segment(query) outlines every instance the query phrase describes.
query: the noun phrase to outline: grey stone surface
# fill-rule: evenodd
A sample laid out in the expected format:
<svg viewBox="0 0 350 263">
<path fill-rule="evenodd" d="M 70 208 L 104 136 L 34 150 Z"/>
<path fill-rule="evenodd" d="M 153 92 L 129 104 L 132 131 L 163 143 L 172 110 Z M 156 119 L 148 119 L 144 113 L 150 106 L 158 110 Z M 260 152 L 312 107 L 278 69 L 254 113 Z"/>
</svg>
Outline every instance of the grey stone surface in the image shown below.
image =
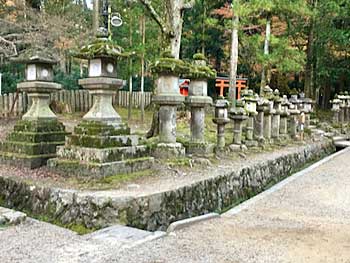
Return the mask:
<svg viewBox="0 0 350 263">
<path fill-rule="evenodd" d="M 96 121 L 103 122 L 109 125 L 111 125 L 117 128 L 124 127 L 120 115 L 117 113 L 112 104 L 112 96 L 116 93 L 117 89 L 121 88 L 123 85 L 123 81 L 119 79 L 106 77 L 100 77 L 96 78 L 88 78 L 79 80 L 79 84 L 89 91 L 94 97 L 94 102 L 92 107 L 83 117 L 84 120 L 91 121 Z"/>
<path fill-rule="evenodd" d="M 25 215 L 27 214 L 18 211 L 14 211 L 14 210 L 2 207 L 0 207 L 0 226 L 3 225 L 17 225 L 25 221 L 27 216 Z"/>
<path fill-rule="evenodd" d="M 180 158 L 185 156 L 185 149 L 181 143 L 158 143 L 156 147 L 152 152 L 152 156 L 159 159 L 167 159 Z"/>
<path fill-rule="evenodd" d="M 201 222 L 209 220 L 220 217 L 220 215 L 216 213 L 210 213 L 200 216 L 194 217 L 187 219 L 182 220 L 171 223 L 167 229 L 167 231 L 168 233 L 180 230 L 195 224 Z"/>
<path fill-rule="evenodd" d="M 31 81 L 27 82 L 22 82 L 17 85 L 17 89 L 28 93 L 28 97 L 33 101 L 29 109 L 22 117 L 23 120 L 34 121 L 39 121 L 44 120 L 42 121 L 54 120 L 58 117 L 53 113 L 49 107 L 50 93 L 55 92 L 61 89 L 61 85 L 56 83 L 39 81 Z"/>
</svg>

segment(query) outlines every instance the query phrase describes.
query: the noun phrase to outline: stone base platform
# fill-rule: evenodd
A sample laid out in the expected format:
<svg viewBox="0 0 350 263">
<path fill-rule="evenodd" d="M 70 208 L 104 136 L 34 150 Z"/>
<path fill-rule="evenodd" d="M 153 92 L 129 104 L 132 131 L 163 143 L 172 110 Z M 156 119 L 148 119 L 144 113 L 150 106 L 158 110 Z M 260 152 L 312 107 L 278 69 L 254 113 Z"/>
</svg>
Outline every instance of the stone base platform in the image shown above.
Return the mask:
<svg viewBox="0 0 350 263">
<path fill-rule="evenodd" d="M 0 163 L 9 164 L 11 165 L 27 167 L 32 169 L 37 168 L 46 164 L 47 160 L 56 156 L 56 147 L 64 144 L 66 133 L 63 124 L 57 121 L 19 121 L 15 126 L 13 132 L 9 134 L 6 140 L 0 144 Z"/>
<path fill-rule="evenodd" d="M 257 147 L 258 147 L 259 144 L 258 141 L 252 140 L 247 140 L 245 141 L 244 142 L 244 146 L 245 144 L 248 148 Z"/>
<path fill-rule="evenodd" d="M 58 158 L 53 159 L 48 162 L 48 166 L 53 170 L 63 175 L 84 176 L 97 178 L 122 174 L 131 173 L 151 168 L 154 162 L 154 158 L 150 157 L 150 147 L 143 145 L 139 145 L 139 137 L 136 135 L 130 135 L 130 129 L 123 125 L 118 128 L 100 122 L 92 121 L 84 121 L 76 126 L 72 135 L 67 138 L 66 145 L 58 148 L 57 154 Z"/>
<path fill-rule="evenodd" d="M 191 142 L 187 145 L 185 145 L 187 155 L 188 154 L 189 154 L 197 156 L 209 156 L 213 154 L 214 152 L 215 145 L 214 144 L 204 143 L 193 143 Z"/>
<path fill-rule="evenodd" d="M 138 171 L 145 170 L 152 168 L 154 162 L 154 158 L 150 157 L 145 157 L 143 158 L 137 158 L 112 162 L 99 163 L 87 162 L 82 162 L 77 160 L 61 159 L 56 158 L 48 161 L 48 166 L 54 171 L 58 172 L 59 174 L 72 176 L 72 175 L 80 177 L 84 176 L 88 177 L 99 178 L 121 174 L 126 174 L 133 173 Z"/>
<path fill-rule="evenodd" d="M 185 156 L 185 150 L 184 146 L 180 143 L 158 143 L 152 152 L 152 156 L 159 159 L 167 159 L 180 158 Z"/>
</svg>

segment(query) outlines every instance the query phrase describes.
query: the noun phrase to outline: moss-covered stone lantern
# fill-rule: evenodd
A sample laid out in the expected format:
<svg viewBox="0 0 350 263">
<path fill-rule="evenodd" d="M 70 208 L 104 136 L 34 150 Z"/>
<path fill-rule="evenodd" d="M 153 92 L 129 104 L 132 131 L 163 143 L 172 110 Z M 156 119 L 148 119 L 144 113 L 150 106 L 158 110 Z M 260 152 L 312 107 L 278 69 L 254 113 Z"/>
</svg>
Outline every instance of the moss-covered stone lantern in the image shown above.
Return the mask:
<svg viewBox="0 0 350 263">
<path fill-rule="evenodd" d="M 246 138 L 245 145 L 249 147 L 253 147 L 258 145 L 258 143 L 254 138 L 254 117 L 258 114 L 257 109 L 257 105 L 259 97 L 251 90 L 246 90 L 246 91 L 243 95 L 243 99 L 245 103 L 245 109 L 248 116 L 246 130 Z"/>
<path fill-rule="evenodd" d="M 292 139 L 298 139 L 298 128 L 299 118 L 300 112 L 297 107 L 298 103 L 296 99 L 295 101 L 295 97 L 293 98 L 291 98 L 289 106 L 289 114 L 290 112 L 289 118 L 290 130 L 289 128 L 290 135 Z M 296 103 L 293 103 L 294 102 Z"/>
<path fill-rule="evenodd" d="M 92 108 L 83 117 L 83 121 L 76 126 L 72 135 L 68 137 L 67 141 L 65 146 L 58 149 L 58 158 L 50 160 L 49 166 L 56 171 L 63 174 L 70 175 L 96 177 L 102 177 L 121 174 L 130 173 L 150 168 L 153 164 L 154 159 L 149 157 L 150 149 L 144 145 L 139 145 L 139 136 L 130 134 L 130 128 L 124 123 L 112 104 L 112 98 L 123 85 L 124 81 L 117 78 L 116 64 L 118 59 L 126 55 L 122 51 L 120 47 L 107 39 L 100 38 L 90 44 L 82 47 L 75 57 L 89 60 L 89 77 L 84 79 L 79 80 L 79 84 L 89 91 L 94 97 L 94 102 Z"/>
<path fill-rule="evenodd" d="M 274 96 L 273 91 L 269 86 L 265 86 L 263 94 L 264 93 L 263 97 L 266 101 L 264 104 L 264 120 L 263 124 L 264 130 L 264 138 L 266 143 L 271 143 L 272 133 L 272 117 L 275 112 L 274 107 Z"/>
<path fill-rule="evenodd" d="M 339 94 L 338 98 L 341 101 L 340 106 L 339 121 L 341 124 L 345 124 L 346 120 L 346 114 L 347 106 L 347 102 L 346 104 L 347 99 L 346 95 L 344 93 L 340 95 Z"/>
<path fill-rule="evenodd" d="M 219 97 L 216 101 L 214 106 L 215 108 L 215 112 L 213 121 L 217 126 L 217 143 L 216 150 L 217 152 L 223 150 L 225 146 L 226 142 L 225 141 L 225 125 L 231 121 L 228 117 L 228 109 L 229 105 L 228 101 L 223 98 L 225 97 Z"/>
<path fill-rule="evenodd" d="M 332 118 L 333 124 L 339 124 L 340 113 L 341 109 L 340 108 L 341 101 L 342 100 L 338 99 L 338 95 L 336 94 L 333 100 L 330 101 L 330 102 L 332 106 L 331 110 L 333 114 L 333 120 Z"/>
<path fill-rule="evenodd" d="M 176 141 L 176 118 L 177 108 L 185 102 L 185 97 L 180 94 L 179 85 L 179 75 L 180 75 L 189 71 L 188 64 L 181 60 L 176 59 L 172 56 L 170 51 L 165 51 L 158 60 L 151 65 L 151 72 L 157 74 L 155 95 L 153 96 L 152 101 L 159 106 L 159 141 L 153 155 L 159 158 L 172 158 L 185 155 L 185 149 L 182 144 Z"/>
<path fill-rule="evenodd" d="M 234 147 L 240 146 L 242 143 L 242 127 L 243 121 L 245 121 L 248 117 L 246 111 L 244 107 L 244 100 L 240 99 L 242 100 L 237 100 L 236 105 L 236 107 L 230 109 L 229 116 L 230 119 L 233 120 L 234 126 L 233 135 L 233 144 L 231 148 Z"/>
<path fill-rule="evenodd" d="M 271 135 L 273 139 L 279 141 L 280 133 L 280 117 L 282 113 L 282 108 L 281 104 L 282 102 L 282 98 L 280 97 L 280 93 L 278 89 L 275 89 L 273 94 L 274 110 L 272 117 L 272 131 Z"/>
<path fill-rule="evenodd" d="M 289 111 L 289 107 L 290 103 L 286 95 L 283 95 L 282 102 L 281 101 L 281 106 L 280 125 L 280 137 L 285 140 L 288 139 L 288 118 L 290 114 Z"/>
<path fill-rule="evenodd" d="M 186 78 L 190 78 L 189 93 L 186 99 L 185 103 L 189 108 L 191 112 L 191 124 L 190 128 L 191 132 L 191 139 L 186 150 L 188 153 L 198 155 L 206 155 L 212 153 L 214 147 L 206 141 L 204 136 L 205 130 L 205 107 L 212 105 L 212 99 L 207 94 L 208 87 L 207 78 L 216 78 L 216 72 L 212 70 L 207 66 L 205 57 L 201 54 L 195 54 L 193 57 L 194 63 L 189 66 L 189 72 L 185 74 Z"/>
<path fill-rule="evenodd" d="M 14 130 L 1 145 L 0 160 L 5 163 L 32 168 L 36 168 L 46 164 L 47 160 L 56 156 L 56 147 L 64 144 L 66 132 L 64 127 L 61 123 L 57 121 L 57 117 L 51 110 L 49 106 L 50 93 L 56 92 L 61 89 L 61 85 L 53 82 L 53 65 L 58 62 L 51 55 L 41 51 L 24 53 L 13 61 L 25 64 L 25 81 L 18 84 L 17 88 L 19 91 L 27 93 L 32 102 L 28 111 L 22 116 L 22 120 L 16 123 Z"/>
</svg>

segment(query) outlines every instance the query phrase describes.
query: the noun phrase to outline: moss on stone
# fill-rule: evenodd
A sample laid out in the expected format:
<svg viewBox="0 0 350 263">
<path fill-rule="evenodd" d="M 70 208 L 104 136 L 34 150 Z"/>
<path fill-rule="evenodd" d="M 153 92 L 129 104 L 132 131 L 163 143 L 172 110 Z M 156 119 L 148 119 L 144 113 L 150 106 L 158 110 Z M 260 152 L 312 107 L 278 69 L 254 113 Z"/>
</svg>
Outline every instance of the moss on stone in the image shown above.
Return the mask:
<svg viewBox="0 0 350 263">
<path fill-rule="evenodd" d="M 172 74 L 179 75 L 183 73 L 185 73 L 189 71 L 189 64 L 188 64 L 181 60 L 173 58 L 163 57 L 156 61 L 152 64 L 150 65 L 150 69 L 152 73 L 163 74 Z"/>
<path fill-rule="evenodd" d="M 126 57 L 130 54 L 124 53 L 123 54 L 123 49 L 118 45 L 114 42 L 109 40 L 106 38 L 97 38 L 91 43 L 87 45 L 82 46 L 79 51 L 75 52 L 73 52 L 73 56 L 84 59 L 91 59 L 99 57 L 106 57 L 110 58 L 117 59 L 121 57 Z"/>
<path fill-rule="evenodd" d="M 20 120 L 22 121 L 18 121 L 14 127 L 14 131 L 19 132 L 36 132 L 40 133 L 49 132 L 62 132 L 66 131 L 64 125 L 56 120 L 50 121 L 32 121 Z"/>
</svg>

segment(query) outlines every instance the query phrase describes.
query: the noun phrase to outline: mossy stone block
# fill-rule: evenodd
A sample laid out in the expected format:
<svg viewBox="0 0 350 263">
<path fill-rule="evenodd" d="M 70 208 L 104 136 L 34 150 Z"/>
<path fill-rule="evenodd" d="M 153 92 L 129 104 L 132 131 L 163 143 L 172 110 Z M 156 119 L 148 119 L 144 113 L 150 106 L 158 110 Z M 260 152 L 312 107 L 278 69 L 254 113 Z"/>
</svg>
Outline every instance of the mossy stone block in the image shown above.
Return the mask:
<svg viewBox="0 0 350 263">
<path fill-rule="evenodd" d="M 56 132 L 60 131 L 64 133 L 65 129 L 64 125 L 56 120 L 52 121 L 28 121 L 22 120 L 18 122 L 17 122 L 15 126 L 14 127 L 14 131 L 17 132 L 36 132 L 40 133 L 49 132 Z"/>
<path fill-rule="evenodd" d="M 125 143 L 120 140 L 114 138 L 109 136 L 90 136 L 80 135 L 72 134 L 74 135 L 69 136 L 67 140 L 67 144 L 70 145 L 85 147 L 90 148 L 99 148 L 97 149 L 115 147 L 131 146 L 132 143 L 130 139 Z"/>
<path fill-rule="evenodd" d="M 65 140 L 65 136 L 69 134 L 67 133 L 62 131 L 59 131 L 55 132 L 44 132 L 40 133 L 30 132 L 14 132 L 10 133 L 7 139 L 10 141 L 23 142 L 33 143 L 48 142 L 64 142 Z"/>
<path fill-rule="evenodd" d="M 150 169 L 154 162 L 154 158 L 150 157 L 143 157 L 145 158 L 140 158 L 121 161 L 106 163 L 102 164 L 90 162 L 82 162 L 75 160 L 69 160 L 58 158 L 51 159 L 48 161 L 48 165 L 50 168 L 63 175 L 73 175 L 79 177 L 89 177 L 100 178 L 108 176 L 114 176 L 118 174 L 125 174 Z"/>
</svg>

